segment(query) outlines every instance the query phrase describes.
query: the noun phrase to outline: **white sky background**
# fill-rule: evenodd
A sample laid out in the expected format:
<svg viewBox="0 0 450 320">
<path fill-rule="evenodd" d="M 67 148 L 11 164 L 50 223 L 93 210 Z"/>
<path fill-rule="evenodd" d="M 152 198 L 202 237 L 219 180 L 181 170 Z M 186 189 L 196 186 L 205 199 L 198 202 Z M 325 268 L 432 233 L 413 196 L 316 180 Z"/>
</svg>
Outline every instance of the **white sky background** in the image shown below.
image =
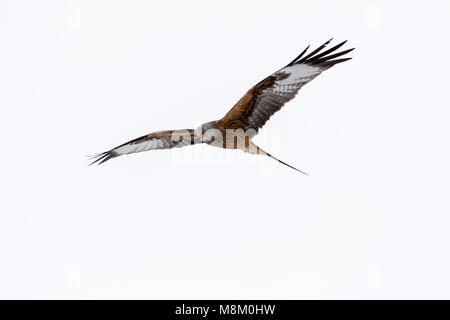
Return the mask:
<svg viewBox="0 0 450 320">
<path fill-rule="evenodd" d="M 170 1 L 2 1 L 0 5 L 0 140 L 2 152 L 0 171 L 0 298 L 450 298 L 449 217 L 450 168 L 449 127 L 450 43 L 448 39 L 450 3 L 446 1 Z M 356 47 L 351 61 L 332 68 L 305 86 L 294 100 L 268 122 L 257 139 L 261 146 L 285 161 L 311 174 L 306 177 L 269 159 L 202 146 L 166 151 L 155 151 L 117 158 L 101 166 L 88 167 L 84 156 L 106 150 L 131 139 L 156 130 L 190 128 L 221 117 L 253 85 L 294 58 L 307 44 L 320 45 L 332 36 L 336 42 L 349 39 L 347 48 Z"/>
</svg>

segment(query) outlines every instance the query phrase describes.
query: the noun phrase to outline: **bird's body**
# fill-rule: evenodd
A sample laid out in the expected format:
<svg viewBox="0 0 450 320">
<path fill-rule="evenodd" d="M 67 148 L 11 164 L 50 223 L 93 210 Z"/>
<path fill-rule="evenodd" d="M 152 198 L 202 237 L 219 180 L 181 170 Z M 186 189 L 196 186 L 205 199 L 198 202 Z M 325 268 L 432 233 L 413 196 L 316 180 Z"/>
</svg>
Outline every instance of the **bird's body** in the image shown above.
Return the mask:
<svg viewBox="0 0 450 320">
<path fill-rule="evenodd" d="M 211 146 L 229 149 L 239 149 L 252 154 L 258 154 L 268 156 L 296 170 L 301 171 L 277 159 L 254 144 L 251 139 L 257 134 L 259 130 L 275 112 L 281 109 L 284 104 L 294 98 L 301 87 L 313 79 L 322 72 L 338 63 L 346 61 L 352 58 L 335 59 L 353 50 L 351 49 L 335 53 L 345 42 L 339 44 L 330 49 L 320 53 L 331 40 L 305 56 L 308 47 L 295 59 L 287 65 L 258 83 L 243 96 L 223 118 L 205 123 L 196 129 L 170 130 L 155 132 L 130 141 L 106 152 L 96 155 L 93 163 L 102 163 L 110 159 L 121 155 L 156 149 L 167 149 L 200 143 L 204 143 Z"/>
</svg>

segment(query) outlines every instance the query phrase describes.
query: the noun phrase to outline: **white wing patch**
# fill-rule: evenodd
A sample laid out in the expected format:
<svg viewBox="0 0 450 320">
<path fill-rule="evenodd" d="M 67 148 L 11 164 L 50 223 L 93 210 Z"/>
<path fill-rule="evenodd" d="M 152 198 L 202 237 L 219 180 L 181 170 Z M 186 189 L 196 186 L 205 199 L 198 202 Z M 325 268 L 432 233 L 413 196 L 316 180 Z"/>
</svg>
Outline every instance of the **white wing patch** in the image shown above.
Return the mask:
<svg viewBox="0 0 450 320">
<path fill-rule="evenodd" d="M 317 66 L 302 64 L 296 64 L 284 68 L 273 74 L 277 79 L 271 87 L 265 89 L 258 98 L 253 111 L 249 118 L 249 126 L 252 128 L 258 128 L 262 127 L 272 114 L 279 110 L 289 100 L 293 99 L 301 87 L 308 82 L 321 73 L 322 69 Z"/>
<path fill-rule="evenodd" d="M 142 141 L 135 143 L 130 143 L 122 146 L 113 150 L 117 155 L 122 155 L 159 149 L 166 149 L 176 146 L 180 146 L 179 147 L 187 145 L 188 143 L 184 141 L 178 142 L 176 140 L 172 141 L 170 136 L 162 138 L 156 138 Z"/>
<path fill-rule="evenodd" d="M 151 139 L 153 140 L 149 140 L 137 143 L 132 143 L 119 147 L 113 151 L 119 155 L 122 155 L 139 152 L 145 151 L 158 148 L 157 147 L 157 139 Z"/>
<path fill-rule="evenodd" d="M 90 164 L 96 163 L 100 164 L 118 156 L 151 150 L 162 149 L 169 149 L 171 148 L 187 146 L 195 143 L 192 136 L 194 129 L 188 129 L 186 130 L 173 130 L 156 132 L 149 135 L 138 138 L 120 146 L 103 153 L 98 154 L 93 156 L 92 159 L 96 159 Z"/>
<path fill-rule="evenodd" d="M 297 64 L 295 65 L 289 66 L 282 69 L 273 75 L 280 77 L 281 79 L 276 81 L 274 87 L 271 89 L 276 92 L 289 92 L 293 89 L 289 87 L 294 85 L 302 84 L 309 81 L 316 76 L 321 73 L 321 68 L 316 66 L 312 66 L 304 64 Z M 282 76 L 286 74 L 288 76 Z"/>
</svg>

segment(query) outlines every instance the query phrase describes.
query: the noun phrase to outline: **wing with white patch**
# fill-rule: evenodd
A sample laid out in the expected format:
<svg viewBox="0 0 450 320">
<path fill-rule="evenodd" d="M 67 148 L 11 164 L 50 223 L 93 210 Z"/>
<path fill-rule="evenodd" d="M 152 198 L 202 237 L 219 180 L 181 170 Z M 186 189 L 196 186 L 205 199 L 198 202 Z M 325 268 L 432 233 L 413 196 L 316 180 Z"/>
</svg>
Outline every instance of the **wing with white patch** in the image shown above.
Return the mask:
<svg viewBox="0 0 450 320">
<path fill-rule="evenodd" d="M 123 155 L 151 150 L 164 149 L 169 149 L 177 147 L 181 147 L 194 144 L 198 142 L 195 138 L 193 129 L 184 129 L 182 130 L 172 130 L 160 131 L 152 133 L 130 141 L 110 150 L 93 156 L 92 159 L 94 160 L 91 164 L 97 163 L 100 164 L 111 159 Z"/>
<path fill-rule="evenodd" d="M 257 132 L 267 121 L 276 112 L 281 109 L 284 104 L 294 98 L 301 87 L 313 79 L 325 70 L 337 64 L 352 59 L 348 58 L 335 59 L 348 53 L 354 49 L 350 49 L 336 53 L 336 51 L 347 42 L 345 41 L 323 52 L 319 52 L 329 44 L 331 39 L 317 49 L 306 55 L 309 46 L 297 57 L 286 66 L 260 82 L 248 91 L 222 119 L 218 121 L 218 125 L 224 128 L 249 130 L 247 129 L 251 129 Z"/>
</svg>

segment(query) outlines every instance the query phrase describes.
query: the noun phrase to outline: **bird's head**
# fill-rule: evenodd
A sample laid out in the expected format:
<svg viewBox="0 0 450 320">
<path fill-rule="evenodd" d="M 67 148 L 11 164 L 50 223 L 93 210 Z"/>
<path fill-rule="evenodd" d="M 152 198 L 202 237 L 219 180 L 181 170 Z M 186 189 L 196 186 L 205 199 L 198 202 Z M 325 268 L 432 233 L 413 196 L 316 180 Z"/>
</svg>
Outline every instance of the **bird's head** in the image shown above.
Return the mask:
<svg viewBox="0 0 450 320">
<path fill-rule="evenodd" d="M 195 132 L 195 138 L 204 143 L 211 143 L 216 137 L 220 132 L 217 128 L 216 121 L 212 121 L 203 124 L 196 129 Z"/>
</svg>

